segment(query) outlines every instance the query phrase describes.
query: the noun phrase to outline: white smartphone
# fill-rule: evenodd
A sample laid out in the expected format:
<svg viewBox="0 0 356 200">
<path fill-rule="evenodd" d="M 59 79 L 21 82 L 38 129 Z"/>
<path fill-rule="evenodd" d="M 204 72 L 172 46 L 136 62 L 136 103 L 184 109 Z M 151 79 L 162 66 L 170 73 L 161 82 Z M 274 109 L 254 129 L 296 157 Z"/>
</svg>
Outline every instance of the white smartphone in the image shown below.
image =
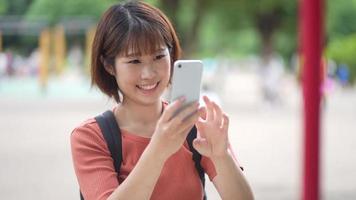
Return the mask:
<svg viewBox="0 0 356 200">
<path fill-rule="evenodd" d="M 202 61 L 198 60 L 177 60 L 174 64 L 171 85 L 171 89 L 170 102 L 172 102 L 179 98 L 183 96 L 186 98 L 185 104 L 187 104 L 195 101 L 199 101 L 200 96 L 201 84 L 203 69 L 203 65 Z"/>
</svg>

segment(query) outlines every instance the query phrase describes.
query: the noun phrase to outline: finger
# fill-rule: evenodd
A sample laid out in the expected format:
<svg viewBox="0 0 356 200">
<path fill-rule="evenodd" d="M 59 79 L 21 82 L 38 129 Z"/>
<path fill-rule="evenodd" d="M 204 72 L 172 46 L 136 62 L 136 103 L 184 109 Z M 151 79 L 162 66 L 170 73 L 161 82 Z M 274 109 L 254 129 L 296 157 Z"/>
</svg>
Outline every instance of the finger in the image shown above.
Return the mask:
<svg viewBox="0 0 356 200">
<path fill-rule="evenodd" d="M 213 108 L 214 106 L 215 115 L 215 119 L 214 119 L 216 124 L 220 127 L 219 128 L 222 126 L 223 118 L 223 114 L 221 108 L 214 102 L 212 102 Z"/>
<path fill-rule="evenodd" d="M 194 124 L 198 122 L 199 114 L 200 113 L 196 112 L 192 114 L 187 118 L 186 118 L 182 124 L 178 127 L 177 128 L 179 133 L 181 131 L 179 130 L 184 130 L 188 128 L 192 129 L 191 128 L 195 125 Z"/>
<path fill-rule="evenodd" d="M 161 120 L 165 122 L 170 120 L 172 117 L 179 109 L 183 104 L 185 101 L 185 97 L 180 97 L 180 98 L 176 100 L 172 103 L 168 105 L 166 109 L 164 111 L 162 115 Z"/>
<path fill-rule="evenodd" d="M 178 132 L 177 134 L 179 134 L 182 138 L 186 138 L 188 135 L 190 131 L 193 127 L 194 126 L 192 123 L 192 125 L 185 127 Z"/>
<path fill-rule="evenodd" d="M 212 121 L 214 118 L 214 112 L 212 107 L 212 103 L 211 102 L 207 96 L 204 96 L 203 99 L 206 105 L 207 114 L 206 115 L 206 120 L 208 121 Z"/>
<path fill-rule="evenodd" d="M 199 105 L 199 103 L 197 102 L 193 102 L 184 107 L 178 114 L 171 119 L 171 120 L 173 123 L 174 124 L 180 124 L 184 122 L 187 119 L 194 113 L 197 112 Z"/>
<path fill-rule="evenodd" d="M 199 103 L 195 110 L 193 110 L 193 112 L 187 115 L 183 120 L 183 122 L 188 121 L 192 116 L 195 120 L 193 121 L 197 121 L 199 118 L 201 114 L 201 109 L 197 107 L 199 107 Z"/>
<path fill-rule="evenodd" d="M 177 116 L 172 119 L 172 120 L 168 122 L 169 129 L 172 130 L 173 134 L 175 135 L 179 134 L 178 135 L 182 134 L 181 132 L 188 128 L 190 128 L 198 121 L 199 117 L 199 113 L 198 111 L 192 112 L 194 113 L 189 114 L 187 118 L 182 119 L 182 117 L 181 116 Z M 183 115 L 185 113 L 180 113 L 180 115 Z M 181 112 L 185 112 L 187 111 L 183 111 Z"/>
</svg>

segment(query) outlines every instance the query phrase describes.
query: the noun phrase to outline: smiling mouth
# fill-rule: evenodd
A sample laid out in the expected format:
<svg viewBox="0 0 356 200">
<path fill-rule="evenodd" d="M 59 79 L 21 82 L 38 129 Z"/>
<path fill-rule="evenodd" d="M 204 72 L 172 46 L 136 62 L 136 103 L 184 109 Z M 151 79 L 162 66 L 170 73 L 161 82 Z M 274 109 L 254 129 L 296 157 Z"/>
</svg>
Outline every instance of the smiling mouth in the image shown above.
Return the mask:
<svg viewBox="0 0 356 200">
<path fill-rule="evenodd" d="M 156 89 L 160 82 L 156 82 L 155 84 L 145 85 L 136 85 L 138 86 L 135 86 L 141 90 L 148 92 L 152 91 Z"/>
</svg>

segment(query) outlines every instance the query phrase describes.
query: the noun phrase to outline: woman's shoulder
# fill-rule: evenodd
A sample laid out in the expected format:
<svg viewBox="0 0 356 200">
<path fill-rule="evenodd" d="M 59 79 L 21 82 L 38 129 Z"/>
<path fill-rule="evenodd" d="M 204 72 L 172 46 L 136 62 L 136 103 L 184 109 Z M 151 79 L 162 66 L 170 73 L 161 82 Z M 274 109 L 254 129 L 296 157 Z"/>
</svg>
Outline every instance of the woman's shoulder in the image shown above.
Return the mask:
<svg viewBox="0 0 356 200">
<path fill-rule="evenodd" d="M 80 144 L 78 143 L 85 144 L 91 143 L 94 141 L 101 143 L 105 140 L 104 139 L 100 130 L 100 128 L 95 119 L 93 117 L 82 122 L 77 126 L 75 127 L 71 133 L 71 143 L 74 144 Z"/>
<path fill-rule="evenodd" d="M 79 134 L 84 131 L 85 132 L 96 132 L 98 129 L 99 128 L 97 123 L 95 119 L 93 118 L 89 118 L 91 119 L 88 119 L 82 122 L 73 129 L 72 134 Z"/>
</svg>

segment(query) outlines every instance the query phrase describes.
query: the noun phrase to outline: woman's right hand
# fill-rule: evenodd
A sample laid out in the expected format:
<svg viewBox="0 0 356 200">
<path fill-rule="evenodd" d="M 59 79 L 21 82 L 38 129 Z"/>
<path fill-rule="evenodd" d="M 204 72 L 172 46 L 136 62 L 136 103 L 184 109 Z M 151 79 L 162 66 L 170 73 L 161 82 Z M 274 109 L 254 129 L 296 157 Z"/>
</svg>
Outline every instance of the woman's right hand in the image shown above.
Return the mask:
<svg viewBox="0 0 356 200">
<path fill-rule="evenodd" d="M 168 105 L 165 109 L 162 115 L 158 121 L 156 127 L 155 131 L 153 135 L 150 143 L 151 147 L 155 149 L 161 159 L 165 160 L 169 158 L 173 154 L 178 151 L 183 144 L 189 132 L 194 125 L 198 120 L 200 114 L 203 110 L 199 108 L 199 102 L 194 102 L 189 104 L 183 108 L 182 107 L 185 100 L 184 98 L 181 98 Z"/>
</svg>

